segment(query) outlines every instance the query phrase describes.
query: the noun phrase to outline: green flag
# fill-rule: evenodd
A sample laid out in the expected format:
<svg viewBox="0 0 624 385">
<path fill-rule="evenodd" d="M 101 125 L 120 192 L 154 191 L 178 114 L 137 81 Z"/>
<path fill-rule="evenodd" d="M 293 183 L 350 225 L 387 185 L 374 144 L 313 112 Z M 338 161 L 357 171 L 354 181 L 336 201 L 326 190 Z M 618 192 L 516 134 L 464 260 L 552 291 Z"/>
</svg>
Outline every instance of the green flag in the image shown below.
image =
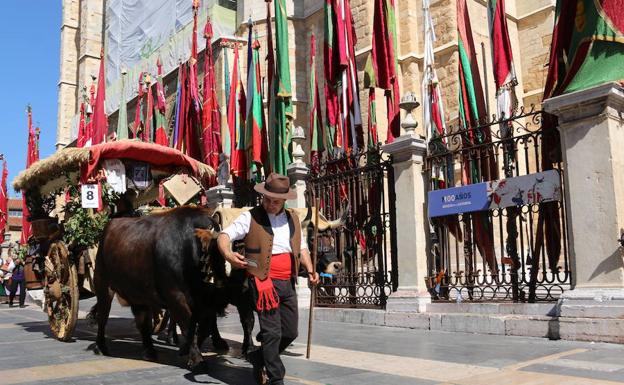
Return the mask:
<svg viewBox="0 0 624 385">
<path fill-rule="evenodd" d="M 624 52 L 624 9 L 620 0 L 587 0 L 569 1 L 557 0 L 555 22 L 550 52 L 549 69 L 544 92 L 545 98 L 551 97 L 588 88 L 611 81 L 619 81 L 624 79 L 624 67 L 621 62 Z"/>
<path fill-rule="evenodd" d="M 260 181 L 260 169 L 263 164 L 262 154 L 263 144 L 263 134 L 264 128 L 263 105 L 261 89 L 261 80 L 259 56 L 260 43 L 257 39 L 257 32 L 252 47 L 253 51 L 251 65 L 249 69 L 248 96 L 247 102 L 250 106 L 246 122 L 247 126 L 246 133 L 247 159 L 249 170 L 249 179 L 258 182 Z"/>
<path fill-rule="evenodd" d="M 286 175 L 287 167 L 291 162 L 291 133 L 293 113 L 291 98 L 292 95 L 291 90 L 289 57 L 288 26 L 285 0 L 275 0 L 276 47 L 276 71 L 274 81 L 275 125 L 273 142 L 271 147 L 272 151 L 272 170 L 282 175 Z"/>
</svg>

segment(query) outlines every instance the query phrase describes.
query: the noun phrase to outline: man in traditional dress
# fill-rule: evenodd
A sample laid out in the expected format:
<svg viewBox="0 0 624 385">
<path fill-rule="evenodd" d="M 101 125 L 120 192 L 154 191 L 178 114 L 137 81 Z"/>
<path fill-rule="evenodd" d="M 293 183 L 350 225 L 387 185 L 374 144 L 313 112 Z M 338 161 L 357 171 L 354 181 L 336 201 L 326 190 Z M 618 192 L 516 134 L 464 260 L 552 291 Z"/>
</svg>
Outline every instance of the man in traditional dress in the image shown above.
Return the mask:
<svg viewBox="0 0 624 385">
<path fill-rule="evenodd" d="M 273 173 L 267 177 L 265 183 L 258 184 L 253 188 L 264 196 L 261 204 L 242 214 L 229 226 L 222 231 L 217 240 L 220 252 L 234 268 L 247 269 L 250 275 L 250 282 L 260 325 L 261 347 L 249 354 L 249 359 L 253 366 L 255 380 L 260 384 L 265 384 L 276 385 L 284 384 L 285 368 L 279 355 L 298 335 L 298 306 L 295 288 L 295 284 L 300 263 L 307 270 L 310 284 L 315 285 L 319 282 L 319 273 L 312 273 L 313 269 L 311 258 L 301 228 L 300 220 L 295 212 L 284 208 L 285 200 L 296 198 L 296 192 L 291 189 L 288 177 Z M 243 239 L 245 246 L 245 256 L 231 250 L 231 242 Z"/>
</svg>

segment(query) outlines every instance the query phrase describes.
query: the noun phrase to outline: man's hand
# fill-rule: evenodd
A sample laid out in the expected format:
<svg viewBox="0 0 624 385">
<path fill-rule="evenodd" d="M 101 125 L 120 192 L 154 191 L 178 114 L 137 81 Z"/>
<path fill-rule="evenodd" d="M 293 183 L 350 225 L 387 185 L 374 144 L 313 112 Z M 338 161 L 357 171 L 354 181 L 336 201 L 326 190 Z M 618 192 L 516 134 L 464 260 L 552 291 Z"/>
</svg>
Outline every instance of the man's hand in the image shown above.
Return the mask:
<svg viewBox="0 0 624 385">
<path fill-rule="evenodd" d="M 232 264 L 233 267 L 239 269 L 243 269 L 247 268 L 248 264 L 244 256 L 239 253 L 235 252 L 231 252 L 225 255 L 225 259 Z"/>
<path fill-rule="evenodd" d="M 221 233 L 217 238 L 217 245 L 221 253 L 224 257 L 234 268 L 241 269 L 245 269 L 248 265 L 246 261 L 244 256 L 238 253 L 231 250 L 231 244 L 229 236 L 225 233 Z"/>
<path fill-rule="evenodd" d="M 318 285 L 320 281 L 319 274 L 316 272 L 313 273 L 311 272 L 308 273 L 309 284 L 313 286 L 314 286 Z"/>
</svg>

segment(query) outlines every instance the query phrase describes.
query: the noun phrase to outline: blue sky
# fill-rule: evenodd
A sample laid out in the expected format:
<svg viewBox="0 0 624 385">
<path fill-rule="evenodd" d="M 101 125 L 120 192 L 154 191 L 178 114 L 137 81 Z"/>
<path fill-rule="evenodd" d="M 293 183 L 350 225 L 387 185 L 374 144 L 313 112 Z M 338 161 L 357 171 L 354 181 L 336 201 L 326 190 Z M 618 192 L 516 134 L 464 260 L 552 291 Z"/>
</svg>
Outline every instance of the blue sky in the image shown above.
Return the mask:
<svg viewBox="0 0 624 385">
<path fill-rule="evenodd" d="M 2 0 L 0 7 L 0 45 L 2 52 L 0 56 L 0 72 L 3 76 L 0 104 L 2 111 L 0 150 L 7 160 L 9 169 L 8 189 L 10 196 L 17 196 L 10 185 L 15 176 L 25 168 L 27 140 L 27 120 L 26 107 L 29 102 L 33 110 L 33 123 L 41 128 L 40 147 L 40 155 L 43 159 L 53 153 L 56 136 L 57 110 L 60 52 L 61 0 Z"/>
</svg>

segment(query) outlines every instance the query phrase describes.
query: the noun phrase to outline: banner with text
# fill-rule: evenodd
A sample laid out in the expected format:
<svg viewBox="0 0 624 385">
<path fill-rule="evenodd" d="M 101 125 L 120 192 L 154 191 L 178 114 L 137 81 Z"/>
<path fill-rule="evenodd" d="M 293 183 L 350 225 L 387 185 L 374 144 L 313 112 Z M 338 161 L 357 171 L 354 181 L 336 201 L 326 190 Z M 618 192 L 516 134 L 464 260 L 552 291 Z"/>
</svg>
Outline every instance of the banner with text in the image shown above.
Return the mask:
<svg viewBox="0 0 624 385">
<path fill-rule="evenodd" d="M 561 185 L 559 173 L 555 169 L 543 172 L 516 177 L 445 189 L 430 191 L 428 195 L 428 211 L 429 217 L 435 217 L 501 208 L 526 205 L 561 200 Z"/>
</svg>

